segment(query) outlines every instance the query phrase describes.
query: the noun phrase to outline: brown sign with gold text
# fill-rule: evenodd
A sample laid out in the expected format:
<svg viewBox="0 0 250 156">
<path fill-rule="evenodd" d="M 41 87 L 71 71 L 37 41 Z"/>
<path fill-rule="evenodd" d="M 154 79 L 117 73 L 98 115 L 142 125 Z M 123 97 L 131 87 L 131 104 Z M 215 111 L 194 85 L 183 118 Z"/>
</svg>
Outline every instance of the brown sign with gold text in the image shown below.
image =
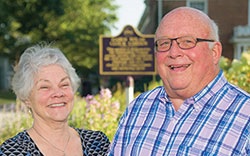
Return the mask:
<svg viewBox="0 0 250 156">
<path fill-rule="evenodd" d="M 154 35 L 139 35 L 133 27 L 128 25 L 129 26 L 125 26 L 121 34 L 115 37 L 110 37 L 100 36 L 100 50 L 99 57 L 100 55 L 99 64 L 100 74 L 103 75 L 152 75 L 156 74 L 155 60 L 154 53 Z"/>
</svg>

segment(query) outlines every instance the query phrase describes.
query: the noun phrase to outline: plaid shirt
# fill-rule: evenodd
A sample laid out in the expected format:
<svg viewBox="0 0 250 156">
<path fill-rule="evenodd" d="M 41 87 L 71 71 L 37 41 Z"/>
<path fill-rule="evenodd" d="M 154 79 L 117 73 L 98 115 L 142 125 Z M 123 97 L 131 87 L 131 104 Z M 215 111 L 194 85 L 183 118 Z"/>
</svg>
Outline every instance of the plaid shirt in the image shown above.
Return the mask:
<svg viewBox="0 0 250 156">
<path fill-rule="evenodd" d="M 221 156 L 238 155 L 250 155 L 250 95 L 233 85 L 227 82 L 221 70 L 216 78 L 207 86 L 201 91 L 192 97 L 186 99 L 178 111 L 175 111 L 172 104 L 165 91 L 164 87 L 158 87 L 152 90 L 139 95 L 128 107 L 122 117 L 117 131 L 113 141 L 109 155 L 113 156 L 180 156 L 217 155 Z"/>
</svg>

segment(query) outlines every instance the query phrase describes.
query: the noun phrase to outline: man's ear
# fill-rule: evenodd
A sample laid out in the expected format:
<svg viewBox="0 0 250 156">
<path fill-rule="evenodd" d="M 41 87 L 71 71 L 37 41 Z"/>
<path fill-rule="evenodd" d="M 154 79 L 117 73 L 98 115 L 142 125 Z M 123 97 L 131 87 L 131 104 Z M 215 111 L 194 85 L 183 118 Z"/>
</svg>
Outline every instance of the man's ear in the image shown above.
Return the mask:
<svg viewBox="0 0 250 156">
<path fill-rule="evenodd" d="M 222 54 L 222 44 L 219 42 L 215 42 L 212 49 L 213 55 L 214 64 L 216 65 L 219 64 L 219 61 Z"/>
</svg>

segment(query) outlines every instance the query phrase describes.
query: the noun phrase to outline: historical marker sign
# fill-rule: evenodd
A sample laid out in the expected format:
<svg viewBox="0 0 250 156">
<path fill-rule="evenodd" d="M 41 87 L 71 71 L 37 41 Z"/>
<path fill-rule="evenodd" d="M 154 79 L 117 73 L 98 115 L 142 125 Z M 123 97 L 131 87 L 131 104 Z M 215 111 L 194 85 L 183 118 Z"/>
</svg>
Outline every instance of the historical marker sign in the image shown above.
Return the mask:
<svg viewBox="0 0 250 156">
<path fill-rule="evenodd" d="M 103 75 L 152 75 L 156 74 L 155 60 L 154 53 L 154 35 L 144 35 L 137 33 L 133 27 L 128 25 L 129 26 L 125 26 L 121 34 L 115 37 L 110 37 L 100 36 L 100 51 L 99 56 L 100 54 L 99 64 L 100 74 Z"/>
</svg>

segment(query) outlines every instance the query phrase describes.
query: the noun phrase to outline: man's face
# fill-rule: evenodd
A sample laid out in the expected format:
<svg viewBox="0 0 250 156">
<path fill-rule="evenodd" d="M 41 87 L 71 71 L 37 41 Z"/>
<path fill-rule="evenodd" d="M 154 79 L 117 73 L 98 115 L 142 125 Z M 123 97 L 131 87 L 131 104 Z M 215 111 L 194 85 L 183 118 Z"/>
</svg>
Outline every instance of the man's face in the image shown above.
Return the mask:
<svg viewBox="0 0 250 156">
<path fill-rule="evenodd" d="M 164 52 L 156 52 L 157 68 L 158 72 L 162 79 L 166 90 L 170 96 L 176 97 L 180 96 L 184 99 L 194 95 L 207 85 L 218 73 L 217 62 L 218 64 L 218 57 L 215 50 L 213 50 L 213 46 L 218 43 L 214 42 L 198 42 L 195 47 L 185 50 L 181 49 L 178 45 L 176 41 L 172 41 L 172 45 L 168 51 Z M 212 39 L 209 34 L 209 28 L 206 22 L 199 19 L 193 18 L 187 15 L 181 14 L 176 14 L 168 17 L 164 19 L 156 33 L 156 40 L 163 38 L 174 38 L 186 36 L 190 36 L 195 38 Z M 209 44 L 215 44 L 210 47 L 209 48 Z"/>
</svg>

